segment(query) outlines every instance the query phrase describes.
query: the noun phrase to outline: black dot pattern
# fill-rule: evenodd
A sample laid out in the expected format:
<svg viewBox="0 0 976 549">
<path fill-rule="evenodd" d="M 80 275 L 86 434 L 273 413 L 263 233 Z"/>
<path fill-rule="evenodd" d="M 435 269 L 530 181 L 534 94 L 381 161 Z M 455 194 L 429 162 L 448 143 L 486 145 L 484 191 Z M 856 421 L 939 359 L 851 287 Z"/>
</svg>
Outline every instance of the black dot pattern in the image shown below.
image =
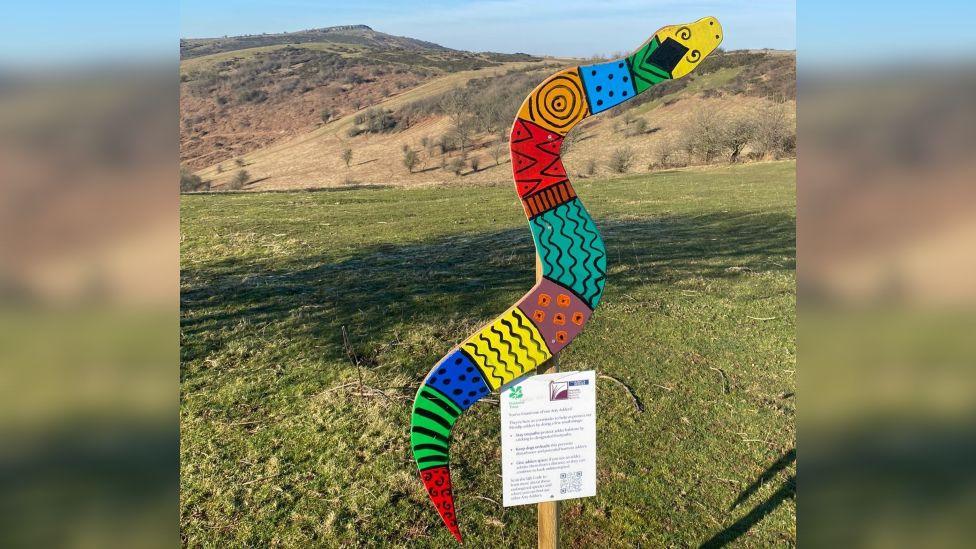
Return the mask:
<svg viewBox="0 0 976 549">
<path fill-rule="evenodd" d="M 625 61 L 618 60 L 581 67 L 580 74 L 584 75 L 584 85 L 590 107 L 591 113 L 596 114 L 617 105 L 636 94 L 632 81 L 629 69 Z"/>
<path fill-rule="evenodd" d="M 462 410 L 466 409 L 491 392 L 480 371 L 463 352 L 456 350 L 443 359 L 432 371 L 425 382 L 425 384 L 433 387 L 453 401 Z"/>
</svg>

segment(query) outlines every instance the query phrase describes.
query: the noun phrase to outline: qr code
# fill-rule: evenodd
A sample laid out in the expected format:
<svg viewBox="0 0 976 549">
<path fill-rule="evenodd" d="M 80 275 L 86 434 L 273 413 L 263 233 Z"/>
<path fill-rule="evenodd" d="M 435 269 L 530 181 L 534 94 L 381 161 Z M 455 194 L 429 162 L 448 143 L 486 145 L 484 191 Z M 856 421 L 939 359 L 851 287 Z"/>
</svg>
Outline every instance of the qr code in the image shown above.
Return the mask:
<svg viewBox="0 0 976 549">
<path fill-rule="evenodd" d="M 575 471 L 577 472 L 560 473 L 560 493 L 563 494 L 583 491 L 582 490 L 582 471 Z"/>
</svg>

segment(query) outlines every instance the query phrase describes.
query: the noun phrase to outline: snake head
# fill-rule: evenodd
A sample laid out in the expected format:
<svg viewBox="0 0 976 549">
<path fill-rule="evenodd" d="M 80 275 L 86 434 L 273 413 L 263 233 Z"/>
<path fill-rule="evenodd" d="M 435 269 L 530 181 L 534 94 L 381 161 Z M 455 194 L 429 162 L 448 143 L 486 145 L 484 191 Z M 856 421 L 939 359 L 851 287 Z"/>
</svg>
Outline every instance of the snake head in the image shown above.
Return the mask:
<svg viewBox="0 0 976 549">
<path fill-rule="evenodd" d="M 656 50 L 648 57 L 647 61 L 669 73 L 673 79 L 679 78 L 689 73 L 708 55 L 718 47 L 724 37 L 721 25 L 715 17 L 706 17 L 692 23 L 677 25 L 666 26 L 655 33 L 654 38 L 659 44 Z"/>
</svg>

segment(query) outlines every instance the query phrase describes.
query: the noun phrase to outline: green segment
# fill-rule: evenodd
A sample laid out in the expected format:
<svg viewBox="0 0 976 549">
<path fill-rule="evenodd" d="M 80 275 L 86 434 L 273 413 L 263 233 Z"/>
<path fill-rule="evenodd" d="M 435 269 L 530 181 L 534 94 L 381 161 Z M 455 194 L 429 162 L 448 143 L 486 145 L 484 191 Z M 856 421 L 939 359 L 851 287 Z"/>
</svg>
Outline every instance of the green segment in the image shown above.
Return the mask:
<svg viewBox="0 0 976 549">
<path fill-rule="evenodd" d="M 530 220 L 530 223 L 537 249 L 542 262 L 544 276 L 559 283 L 572 290 L 587 302 L 592 310 L 596 307 L 602 294 L 606 275 L 606 251 L 596 226 L 577 198 Z"/>
<path fill-rule="evenodd" d="M 639 50 L 627 58 L 627 62 L 633 76 L 636 92 L 639 94 L 654 85 L 671 78 L 669 74 L 655 66 L 646 62 L 646 59 L 657 49 L 660 44 L 657 38 L 653 38 L 652 40 Z"/>
<path fill-rule="evenodd" d="M 461 410 L 444 395 L 432 387 L 424 386 L 420 391 L 414 403 L 411 420 L 411 444 L 415 461 L 420 469 L 424 469 L 449 464 L 449 449 L 451 430 Z"/>
</svg>

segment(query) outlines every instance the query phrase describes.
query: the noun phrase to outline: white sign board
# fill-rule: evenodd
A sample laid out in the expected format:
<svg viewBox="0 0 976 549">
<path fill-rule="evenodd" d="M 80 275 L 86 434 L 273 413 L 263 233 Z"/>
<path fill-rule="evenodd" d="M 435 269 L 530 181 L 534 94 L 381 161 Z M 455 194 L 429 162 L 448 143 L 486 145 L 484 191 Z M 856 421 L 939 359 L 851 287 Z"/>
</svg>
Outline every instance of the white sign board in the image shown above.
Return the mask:
<svg viewBox="0 0 976 549">
<path fill-rule="evenodd" d="M 501 414 L 503 493 L 503 506 L 510 506 L 596 496 L 596 378 L 594 370 L 537 375 L 503 389 L 500 400 Z"/>
</svg>

